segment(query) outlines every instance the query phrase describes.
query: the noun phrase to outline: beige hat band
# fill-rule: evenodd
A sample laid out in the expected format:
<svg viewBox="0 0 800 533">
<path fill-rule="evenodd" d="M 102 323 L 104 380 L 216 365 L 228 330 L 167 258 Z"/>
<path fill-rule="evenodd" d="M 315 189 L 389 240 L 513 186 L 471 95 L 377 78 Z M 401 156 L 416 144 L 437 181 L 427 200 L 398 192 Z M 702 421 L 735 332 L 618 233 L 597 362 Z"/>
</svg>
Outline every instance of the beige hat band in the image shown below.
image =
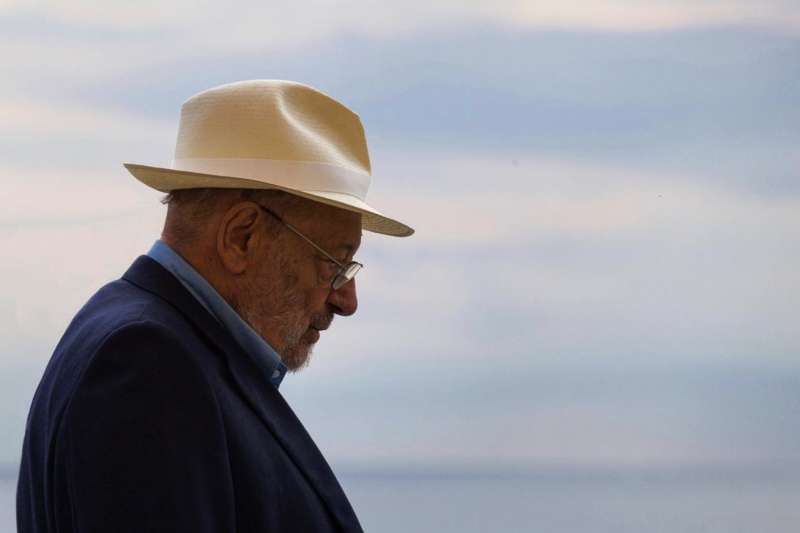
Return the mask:
<svg viewBox="0 0 800 533">
<path fill-rule="evenodd" d="M 276 160 L 252 158 L 175 158 L 172 163 L 172 169 L 199 173 L 224 176 L 236 176 L 299 190 L 348 194 L 364 201 L 371 181 L 370 175 L 327 163 L 308 161 Z"/>
</svg>

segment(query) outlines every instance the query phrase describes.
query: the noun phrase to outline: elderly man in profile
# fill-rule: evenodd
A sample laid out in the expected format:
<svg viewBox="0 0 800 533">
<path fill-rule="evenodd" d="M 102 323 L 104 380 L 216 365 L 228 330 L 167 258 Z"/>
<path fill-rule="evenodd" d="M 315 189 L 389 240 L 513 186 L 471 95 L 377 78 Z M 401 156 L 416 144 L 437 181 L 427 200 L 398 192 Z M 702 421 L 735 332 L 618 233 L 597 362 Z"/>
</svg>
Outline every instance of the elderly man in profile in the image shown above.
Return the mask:
<svg viewBox="0 0 800 533">
<path fill-rule="evenodd" d="M 371 175 L 366 143 L 359 117 L 336 100 L 306 85 L 278 80 L 259 80 L 229 84 L 199 93 L 183 104 L 174 162 L 170 168 L 130 164 L 125 165 L 138 180 L 167 194 L 168 211 L 162 235 L 147 254 L 138 258 L 121 278 L 102 287 L 75 316 L 55 350 L 35 394 L 28 417 L 17 492 L 17 519 L 20 532 L 291 532 L 362 531 L 359 522 L 327 462 L 279 392 L 284 374 L 307 365 L 312 348 L 336 315 L 351 316 L 358 308 L 354 276 L 362 265 L 354 260 L 363 229 L 394 236 L 409 236 L 413 229 L 378 212 L 364 201 Z"/>
</svg>

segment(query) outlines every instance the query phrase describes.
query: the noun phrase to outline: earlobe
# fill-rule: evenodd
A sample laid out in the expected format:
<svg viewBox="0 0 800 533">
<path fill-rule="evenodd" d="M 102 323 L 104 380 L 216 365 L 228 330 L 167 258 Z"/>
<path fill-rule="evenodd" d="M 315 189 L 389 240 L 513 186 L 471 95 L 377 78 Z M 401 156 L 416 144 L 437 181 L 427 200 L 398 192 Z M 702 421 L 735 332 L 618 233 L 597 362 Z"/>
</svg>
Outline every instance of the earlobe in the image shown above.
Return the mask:
<svg viewBox="0 0 800 533">
<path fill-rule="evenodd" d="M 216 248 L 222 264 L 231 274 L 238 275 L 244 273 L 253 259 L 253 255 L 259 244 L 259 235 L 257 231 L 259 211 L 245 204 L 239 204 L 229 209 L 222 218 L 217 234 Z"/>
</svg>

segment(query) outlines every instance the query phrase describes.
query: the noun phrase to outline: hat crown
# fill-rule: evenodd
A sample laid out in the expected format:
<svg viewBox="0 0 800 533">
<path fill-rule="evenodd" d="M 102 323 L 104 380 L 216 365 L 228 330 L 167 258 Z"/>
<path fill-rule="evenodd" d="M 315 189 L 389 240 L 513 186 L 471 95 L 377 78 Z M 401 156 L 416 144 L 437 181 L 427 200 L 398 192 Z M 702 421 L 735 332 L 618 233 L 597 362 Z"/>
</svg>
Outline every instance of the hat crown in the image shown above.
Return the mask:
<svg viewBox="0 0 800 533">
<path fill-rule="evenodd" d="M 174 158 L 169 167 L 125 163 L 125 167 L 141 182 L 160 191 L 200 188 L 277 189 L 318 202 L 360 213 L 363 229 L 398 236 L 409 236 L 415 231 L 405 224 L 384 215 L 365 201 L 371 181 L 371 169 L 364 129 L 357 114 L 333 98 L 307 85 L 287 80 L 248 80 L 222 85 L 196 94 L 185 101 L 182 107 Z"/>
<path fill-rule="evenodd" d="M 223 85 L 199 93 L 186 100 L 181 109 L 181 116 L 175 152 L 175 160 L 200 159 L 235 159 L 309 162 L 327 164 L 369 175 L 371 170 L 364 129 L 357 114 L 336 100 L 313 88 L 300 83 L 282 80 L 250 80 Z"/>
</svg>

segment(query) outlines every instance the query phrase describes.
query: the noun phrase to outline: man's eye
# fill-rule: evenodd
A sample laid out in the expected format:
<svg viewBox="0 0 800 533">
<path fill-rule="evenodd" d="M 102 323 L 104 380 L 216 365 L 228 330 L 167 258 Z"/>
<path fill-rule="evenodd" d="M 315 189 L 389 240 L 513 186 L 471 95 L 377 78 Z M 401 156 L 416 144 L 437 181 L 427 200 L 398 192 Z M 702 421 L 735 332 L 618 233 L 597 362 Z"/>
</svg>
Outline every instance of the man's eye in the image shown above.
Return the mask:
<svg viewBox="0 0 800 533">
<path fill-rule="evenodd" d="M 322 271 L 325 278 L 330 278 L 334 276 L 338 271 L 339 267 L 336 263 L 331 260 L 327 258 L 320 257 L 323 264 L 323 268 Z"/>
</svg>

